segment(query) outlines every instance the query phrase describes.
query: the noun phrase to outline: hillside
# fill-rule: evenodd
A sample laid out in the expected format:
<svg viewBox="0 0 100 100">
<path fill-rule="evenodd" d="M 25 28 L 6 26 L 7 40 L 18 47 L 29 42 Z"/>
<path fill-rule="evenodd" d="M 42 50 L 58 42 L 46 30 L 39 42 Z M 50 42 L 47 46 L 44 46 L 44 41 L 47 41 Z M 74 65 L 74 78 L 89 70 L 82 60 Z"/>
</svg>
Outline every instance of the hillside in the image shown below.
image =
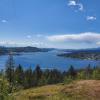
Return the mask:
<svg viewBox="0 0 100 100">
<path fill-rule="evenodd" d="M 51 50 L 53 50 L 53 48 L 41 48 L 33 47 L 27 46 L 29 47 L 0 47 L 0 55 L 10 54 L 9 53 L 9 52 L 13 52 L 15 54 L 24 52 L 28 53 L 26 52 L 47 52 Z"/>
<path fill-rule="evenodd" d="M 17 100 L 100 100 L 100 80 L 82 80 L 80 81 L 75 81 L 69 84 L 65 84 L 49 85 L 40 87 L 24 90 L 23 90 L 14 94 L 14 98 Z"/>
<path fill-rule="evenodd" d="M 86 59 L 91 60 L 89 59 L 94 60 L 99 60 L 100 58 L 100 51 L 75 51 L 77 52 L 64 53 L 57 55 L 63 57 L 73 58 Z"/>
<path fill-rule="evenodd" d="M 58 54 L 58 56 L 70 58 L 76 58 L 81 59 L 94 60 L 99 60 L 100 58 L 100 46 L 99 48 L 95 48 L 81 49 L 67 49 L 69 50 L 66 49 L 61 51 L 64 51 L 64 53 Z"/>
</svg>

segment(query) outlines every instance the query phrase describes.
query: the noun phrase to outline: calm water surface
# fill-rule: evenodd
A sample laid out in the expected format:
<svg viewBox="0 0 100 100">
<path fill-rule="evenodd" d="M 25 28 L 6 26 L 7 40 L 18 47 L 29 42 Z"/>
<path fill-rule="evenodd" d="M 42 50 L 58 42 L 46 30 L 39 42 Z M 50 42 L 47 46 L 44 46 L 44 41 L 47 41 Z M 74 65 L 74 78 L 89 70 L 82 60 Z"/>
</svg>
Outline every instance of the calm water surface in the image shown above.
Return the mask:
<svg viewBox="0 0 100 100">
<path fill-rule="evenodd" d="M 56 68 L 60 70 L 66 70 L 68 69 L 70 65 L 74 65 L 75 68 L 80 68 L 85 67 L 89 64 L 93 65 L 92 66 L 100 64 L 100 61 L 90 60 L 88 60 L 74 59 L 70 58 L 58 57 L 57 54 L 61 52 L 57 51 L 51 51 L 47 52 L 43 52 L 27 53 L 23 53 L 20 55 L 14 56 L 14 60 L 16 65 L 20 64 L 24 66 L 24 68 L 29 68 L 27 67 L 32 66 L 33 70 L 38 63 L 40 65 L 42 69 L 48 68 L 53 69 L 51 68 Z M 0 69 L 3 69 L 5 66 L 6 60 L 7 62 L 8 56 L 6 55 L 2 56 L 0 56 Z"/>
</svg>

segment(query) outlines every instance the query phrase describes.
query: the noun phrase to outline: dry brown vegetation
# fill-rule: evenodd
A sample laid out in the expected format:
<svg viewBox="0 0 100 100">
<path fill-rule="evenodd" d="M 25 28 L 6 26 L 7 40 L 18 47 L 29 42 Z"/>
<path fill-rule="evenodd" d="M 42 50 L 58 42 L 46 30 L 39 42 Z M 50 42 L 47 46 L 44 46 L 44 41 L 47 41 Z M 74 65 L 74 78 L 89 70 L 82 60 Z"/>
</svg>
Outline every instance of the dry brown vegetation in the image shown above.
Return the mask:
<svg viewBox="0 0 100 100">
<path fill-rule="evenodd" d="M 75 81 L 69 84 L 64 84 L 50 85 L 39 87 L 31 89 L 23 90 L 19 92 L 14 94 L 14 96 L 16 99 L 17 100 L 100 100 L 100 80 L 82 80 L 80 81 Z"/>
<path fill-rule="evenodd" d="M 77 98 L 79 100 L 78 98 L 82 99 L 83 100 L 100 100 L 100 80 L 84 80 L 80 81 L 76 81 L 70 84 L 65 86 L 62 90 L 63 93 L 70 95 L 75 96 L 75 98 Z"/>
</svg>

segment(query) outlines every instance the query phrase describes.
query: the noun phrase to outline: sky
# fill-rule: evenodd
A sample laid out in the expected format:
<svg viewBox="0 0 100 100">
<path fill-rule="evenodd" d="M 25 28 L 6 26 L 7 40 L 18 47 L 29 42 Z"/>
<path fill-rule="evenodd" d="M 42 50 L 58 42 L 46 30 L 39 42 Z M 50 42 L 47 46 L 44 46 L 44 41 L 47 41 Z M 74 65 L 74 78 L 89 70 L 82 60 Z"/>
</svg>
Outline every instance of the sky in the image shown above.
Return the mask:
<svg viewBox="0 0 100 100">
<path fill-rule="evenodd" d="M 61 48 L 72 49 L 89 48 L 93 48 L 100 47 L 100 8 L 99 3 L 100 5 L 100 0 L 0 0 L 0 46 L 32 46 L 46 48 Z"/>
</svg>

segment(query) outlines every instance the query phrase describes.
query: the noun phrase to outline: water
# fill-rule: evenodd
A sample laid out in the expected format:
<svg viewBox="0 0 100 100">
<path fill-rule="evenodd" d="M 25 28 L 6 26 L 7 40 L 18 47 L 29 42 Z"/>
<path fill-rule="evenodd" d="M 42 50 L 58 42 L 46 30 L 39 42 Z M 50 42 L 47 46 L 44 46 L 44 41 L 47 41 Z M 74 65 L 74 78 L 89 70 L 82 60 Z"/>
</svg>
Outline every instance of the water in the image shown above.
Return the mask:
<svg viewBox="0 0 100 100">
<path fill-rule="evenodd" d="M 93 65 L 92 66 L 100 64 L 100 61 L 90 60 L 84 60 L 78 59 L 66 58 L 57 56 L 58 53 L 61 53 L 58 51 L 51 51 L 47 52 L 42 52 L 26 53 L 21 53 L 21 55 L 18 55 L 14 56 L 14 60 L 16 65 L 21 64 L 23 66 L 25 67 L 23 68 L 28 68 L 30 66 L 34 69 L 37 64 L 38 64 L 40 65 L 42 69 L 49 68 L 49 69 L 56 68 L 60 70 L 66 70 L 68 69 L 70 65 L 74 65 L 75 68 L 80 68 L 85 67 L 89 64 Z M 3 69 L 8 58 L 8 56 L 6 55 L 2 56 L 0 56 L 0 69 Z"/>
</svg>

